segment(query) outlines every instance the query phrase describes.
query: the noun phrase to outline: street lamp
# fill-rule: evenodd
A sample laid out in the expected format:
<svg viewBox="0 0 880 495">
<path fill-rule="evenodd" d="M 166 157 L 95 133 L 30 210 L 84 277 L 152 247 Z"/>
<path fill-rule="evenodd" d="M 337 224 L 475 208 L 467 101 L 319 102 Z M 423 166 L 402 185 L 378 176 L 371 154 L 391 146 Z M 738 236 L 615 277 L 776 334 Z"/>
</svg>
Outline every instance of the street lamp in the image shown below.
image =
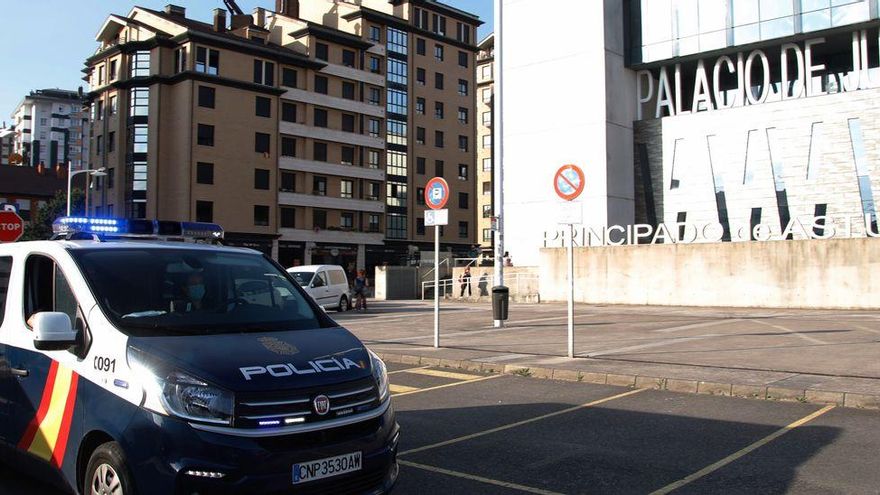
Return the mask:
<svg viewBox="0 0 880 495">
<path fill-rule="evenodd" d="M 103 167 L 96 169 L 85 169 L 74 172 L 69 172 L 68 175 L 67 198 L 67 216 L 71 216 L 71 189 L 73 176 L 82 173 L 88 173 L 89 175 L 86 186 L 86 193 L 88 196 L 88 191 L 90 179 L 92 176 L 99 177 L 106 176 L 105 167 Z M 86 199 L 86 209 L 85 214 L 88 215 L 88 202 Z"/>
</svg>

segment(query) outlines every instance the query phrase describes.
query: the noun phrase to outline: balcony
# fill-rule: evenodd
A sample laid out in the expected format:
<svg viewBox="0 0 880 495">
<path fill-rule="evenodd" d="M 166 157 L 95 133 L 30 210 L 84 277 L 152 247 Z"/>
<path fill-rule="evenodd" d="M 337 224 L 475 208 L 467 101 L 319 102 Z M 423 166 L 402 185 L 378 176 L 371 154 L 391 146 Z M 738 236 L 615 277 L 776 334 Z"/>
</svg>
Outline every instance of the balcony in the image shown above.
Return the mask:
<svg viewBox="0 0 880 495">
<path fill-rule="evenodd" d="M 324 243 L 351 244 L 382 245 L 384 240 L 384 234 L 381 232 L 365 232 L 350 230 L 336 230 L 322 229 L 317 232 L 307 229 L 302 229 L 280 228 L 279 231 L 282 237 L 278 240 L 285 241 L 316 242 Z"/>
<path fill-rule="evenodd" d="M 382 118 L 385 118 L 385 110 L 383 106 L 371 104 L 364 102 L 331 96 L 295 88 L 286 88 L 287 90 L 281 97 L 285 99 L 330 108 Z"/>
<path fill-rule="evenodd" d="M 327 175 L 331 175 L 379 181 L 385 181 L 385 174 L 384 170 L 348 165 L 302 159 L 291 157 L 281 157 L 279 161 L 279 167 L 284 170 L 290 170 Z"/>
<path fill-rule="evenodd" d="M 374 213 L 384 213 L 385 209 L 385 205 L 379 201 L 374 201 L 305 194 L 299 193 L 279 192 L 279 204 L 287 206 L 300 206 L 327 209 L 358 211 Z"/>
<path fill-rule="evenodd" d="M 281 121 L 279 124 L 279 131 L 284 134 L 340 143 L 377 149 L 385 149 L 385 143 L 383 139 L 360 134 L 342 131 L 319 127 L 309 126 L 303 124 Z"/>
<path fill-rule="evenodd" d="M 377 86 L 384 87 L 386 83 L 384 75 L 375 73 L 365 70 L 360 70 L 353 67 L 335 64 L 332 63 L 321 69 L 320 74 L 328 74 L 346 79 L 358 81 Z"/>
</svg>

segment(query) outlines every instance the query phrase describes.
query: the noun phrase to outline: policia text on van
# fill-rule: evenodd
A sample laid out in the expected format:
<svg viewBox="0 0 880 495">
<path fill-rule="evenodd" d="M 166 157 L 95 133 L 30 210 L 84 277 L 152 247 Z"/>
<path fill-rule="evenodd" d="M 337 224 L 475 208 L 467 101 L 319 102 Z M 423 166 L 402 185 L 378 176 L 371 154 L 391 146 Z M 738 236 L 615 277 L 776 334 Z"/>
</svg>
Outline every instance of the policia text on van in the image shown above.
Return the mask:
<svg viewBox="0 0 880 495">
<path fill-rule="evenodd" d="M 84 494 L 249 493 L 383 493 L 391 490 L 397 479 L 396 453 L 399 431 L 390 402 L 385 365 L 354 336 L 331 320 L 278 265 L 255 251 L 183 242 L 157 242 L 157 237 L 186 240 L 186 233 L 222 237 L 219 227 L 213 225 L 76 218 L 55 222 L 62 239 L 0 245 L 0 448 L 22 470 L 48 474 L 70 489 Z M 150 240 L 115 240 L 135 232 Z"/>
</svg>

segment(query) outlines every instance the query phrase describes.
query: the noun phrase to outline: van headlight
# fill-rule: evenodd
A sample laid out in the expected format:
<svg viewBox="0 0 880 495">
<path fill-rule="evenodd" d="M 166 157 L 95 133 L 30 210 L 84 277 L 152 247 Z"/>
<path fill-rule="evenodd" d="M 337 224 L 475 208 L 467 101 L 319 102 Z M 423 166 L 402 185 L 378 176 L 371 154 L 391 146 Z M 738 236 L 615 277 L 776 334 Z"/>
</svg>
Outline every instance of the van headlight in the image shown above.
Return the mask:
<svg viewBox="0 0 880 495">
<path fill-rule="evenodd" d="M 384 363 L 376 354 L 369 350 L 369 354 L 371 358 L 372 368 L 372 372 L 377 384 L 379 392 L 379 402 L 381 403 L 385 401 L 389 394 L 389 387 L 387 369 Z"/>
<path fill-rule="evenodd" d="M 133 372 L 144 390 L 144 407 L 154 412 L 169 416 L 175 416 L 185 420 L 216 424 L 231 425 L 233 417 L 234 398 L 232 393 L 209 384 L 202 380 L 184 372 L 176 371 L 158 374 L 129 353 L 129 360 Z"/>
</svg>

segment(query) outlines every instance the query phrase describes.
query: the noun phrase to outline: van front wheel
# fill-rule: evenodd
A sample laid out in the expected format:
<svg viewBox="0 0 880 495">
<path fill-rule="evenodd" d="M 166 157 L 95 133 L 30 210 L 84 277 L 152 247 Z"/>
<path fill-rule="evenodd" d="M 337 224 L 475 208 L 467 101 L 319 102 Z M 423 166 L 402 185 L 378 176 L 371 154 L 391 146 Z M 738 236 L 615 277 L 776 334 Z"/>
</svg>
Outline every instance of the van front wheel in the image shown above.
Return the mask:
<svg viewBox="0 0 880 495">
<path fill-rule="evenodd" d="M 350 302 L 347 297 L 344 294 L 340 299 L 339 304 L 338 311 L 342 312 L 349 311 L 351 308 Z"/>
<path fill-rule="evenodd" d="M 98 447 L 91 456 L 87 467 L 84 479 L 85 486 L 82 492 L 85 495 L 130 495 L 136 493 L 125 463 L 125 457 L 119 444 L 115 442 L 108 442 Z"/>
</svg>

